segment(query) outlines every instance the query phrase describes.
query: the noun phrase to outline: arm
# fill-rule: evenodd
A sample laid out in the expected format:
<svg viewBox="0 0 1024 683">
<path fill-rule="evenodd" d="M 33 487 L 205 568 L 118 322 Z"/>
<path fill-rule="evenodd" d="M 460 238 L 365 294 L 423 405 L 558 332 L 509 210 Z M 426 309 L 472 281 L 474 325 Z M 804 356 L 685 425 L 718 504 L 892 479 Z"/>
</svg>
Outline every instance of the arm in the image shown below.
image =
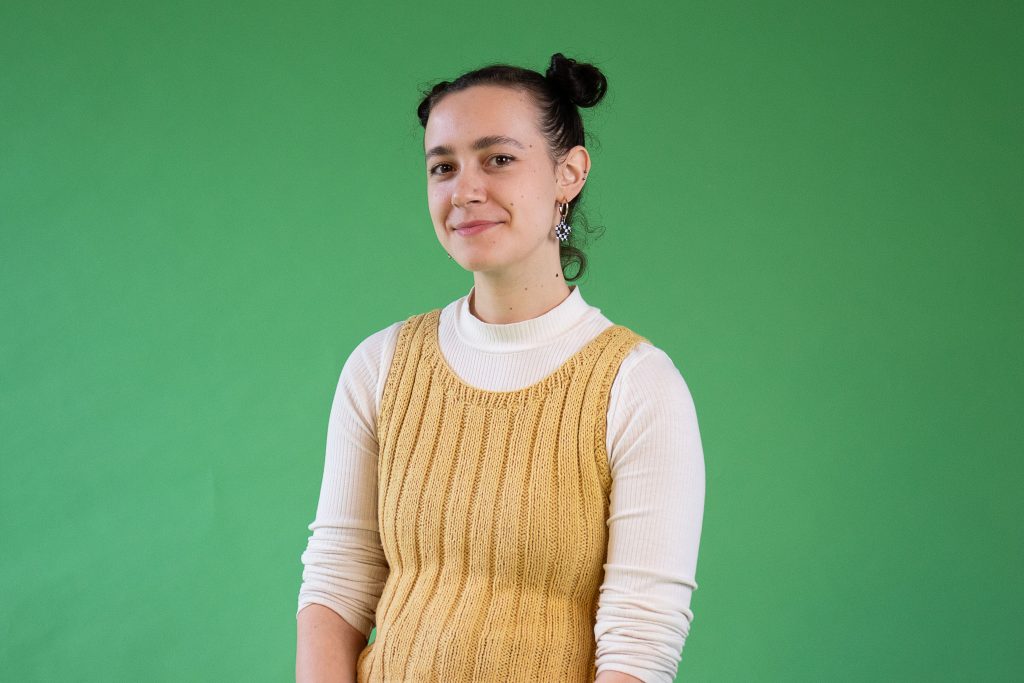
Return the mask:
<svg viewBox="0 0 1024 683">
<path fill-rule="evenodd" d="M 300 610 L 297 619 L 296 683 L 330 682 L 335 683 L 356 683 L 356 665 L 359 654 L 366 645 L 367 640 L 359 630 L 352 626 L 331 609 L 319 604 L 312 603 Z"/>
<path fill-rule="evenodd" d="M 330 413 L 324 469 L 316 517 L 309 527 L 313 533 L 301 558 L 304 566 L 298 600 L 296 647 L 296 681 L 355 681 L 357 657 L 365 646 L 374 625 L 375 612 L 389 569 L 381 544 L 377 522 L 377 460 L 376 421 L 380 377 L 397 338 L 397 326 L 368 337 L 353 351 L 341 372 Z"/>
<path fill-rule="evenodd" d="M 625 673 L 611 670 L 606 670 L 597 676 L 595 683 L 642 683 L 644 682 L 640 679 Z"/>
<path fill-rule="evenodd" d="M 607 444 L 612 481 L 608 523 L 608 552 L 596 623 L 598 681 L 602 675 L 627 677 L 606 679 L 654 683 L 673 683 L 693 614 L 690 607 L 692 593 L 697 587 L 695 576 L 704 505 L 705 477 L 703 453 L 693 401 L 686 383 L 668 355 L 651 344 L 641 343 L 625 358 L 613 385 L 609 405 Z"/>
</svg>

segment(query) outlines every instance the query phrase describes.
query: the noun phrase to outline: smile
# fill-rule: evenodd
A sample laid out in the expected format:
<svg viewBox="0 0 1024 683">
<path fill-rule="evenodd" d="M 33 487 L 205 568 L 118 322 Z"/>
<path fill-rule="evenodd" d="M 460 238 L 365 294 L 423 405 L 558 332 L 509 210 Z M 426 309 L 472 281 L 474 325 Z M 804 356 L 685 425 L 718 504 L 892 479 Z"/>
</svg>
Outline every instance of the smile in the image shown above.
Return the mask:
<svg viewBox="0 0 1024 683">
<path fill-rule="evenodd" d="M 487 223 L 483 223 L 469 227 L 455 230 L 456 233 L 462 236 L 472 236 L 484 231 L 498 224 L 494 222 Z"/>
</svg>

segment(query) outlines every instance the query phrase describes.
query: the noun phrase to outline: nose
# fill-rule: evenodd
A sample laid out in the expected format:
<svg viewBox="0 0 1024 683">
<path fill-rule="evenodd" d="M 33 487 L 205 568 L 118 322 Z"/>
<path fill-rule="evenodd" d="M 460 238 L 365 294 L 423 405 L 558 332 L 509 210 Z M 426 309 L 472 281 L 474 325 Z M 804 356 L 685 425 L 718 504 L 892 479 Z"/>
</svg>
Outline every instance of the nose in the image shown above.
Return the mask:
<svg viewBox="0 0 1024 683">
<path fill-rule="evenodd" d="M 477 202 L 484 201 L 486 194 L 483 182 L 479 172 L 473 167 L 461 169 L 454 181 L 451 199 L 453 206 L 461 207 L 470 202 L 477 201 Z"/>
</svg>

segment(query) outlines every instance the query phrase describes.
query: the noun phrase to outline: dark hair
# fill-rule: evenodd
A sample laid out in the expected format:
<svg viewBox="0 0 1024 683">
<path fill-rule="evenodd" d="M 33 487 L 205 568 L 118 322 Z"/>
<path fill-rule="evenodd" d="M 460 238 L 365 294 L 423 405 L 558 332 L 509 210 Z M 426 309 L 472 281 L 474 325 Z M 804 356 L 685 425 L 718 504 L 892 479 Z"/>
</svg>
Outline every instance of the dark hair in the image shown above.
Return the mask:
<svg viewBox="0 0 1024 683">
<path fill-rule="evenodd" d="M 465 89 L 475 85 L 498 85 L 521 90 L 529 93 L 540 112 L 539 128 L 547 143 L 550 158 L 557 163 L 575 145 L 585 145 L 586 135 L 578 107 L 593 107 L 603 98 L 607 90 L 607 79 L 597 67 L 568 58 L 561 53 L 554 53 L 544 76 L 532 70 L 506 64 L 492 64 L 466 73 L 451 81 L 442 81 L 422 93 L 424 97 L 418 107 L 417 112 L 421 125 L 425 128 L 432 108 L 447 94 Z M 578 245 L 583 242 L 581 226 L 589 233 L 591 229 L 584 215 L 576 216 L 576 207 L 582 199 L 583 189 L 570 201 L 565 221 L 573 226 L 570 238 L 559 246 L 563 273 L 567 265 L 575 262 L 579 265 L 573 277 L 565 277 L 566 282 L 578 280 L 586 270 L 587 258 Z"/>
</svg>

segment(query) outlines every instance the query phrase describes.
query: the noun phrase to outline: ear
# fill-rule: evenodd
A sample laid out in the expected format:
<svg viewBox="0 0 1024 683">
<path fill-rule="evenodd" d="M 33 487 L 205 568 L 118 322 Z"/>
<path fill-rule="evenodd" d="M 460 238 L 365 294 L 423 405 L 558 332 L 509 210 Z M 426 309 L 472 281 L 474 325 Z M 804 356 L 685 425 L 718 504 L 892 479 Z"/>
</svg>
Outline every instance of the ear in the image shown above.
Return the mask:
<svg viewBox="0 0 1024 683">
<path fill-rule="evenodd" d="M 590 169 L 590 157 L 585 147 L 578 145 L 569 151 L 565 158 L 558 166 L 556 171 L 557 193 L 561 202 L 569 202 L 579 194 L 583 187 Z"/>
</svg>

